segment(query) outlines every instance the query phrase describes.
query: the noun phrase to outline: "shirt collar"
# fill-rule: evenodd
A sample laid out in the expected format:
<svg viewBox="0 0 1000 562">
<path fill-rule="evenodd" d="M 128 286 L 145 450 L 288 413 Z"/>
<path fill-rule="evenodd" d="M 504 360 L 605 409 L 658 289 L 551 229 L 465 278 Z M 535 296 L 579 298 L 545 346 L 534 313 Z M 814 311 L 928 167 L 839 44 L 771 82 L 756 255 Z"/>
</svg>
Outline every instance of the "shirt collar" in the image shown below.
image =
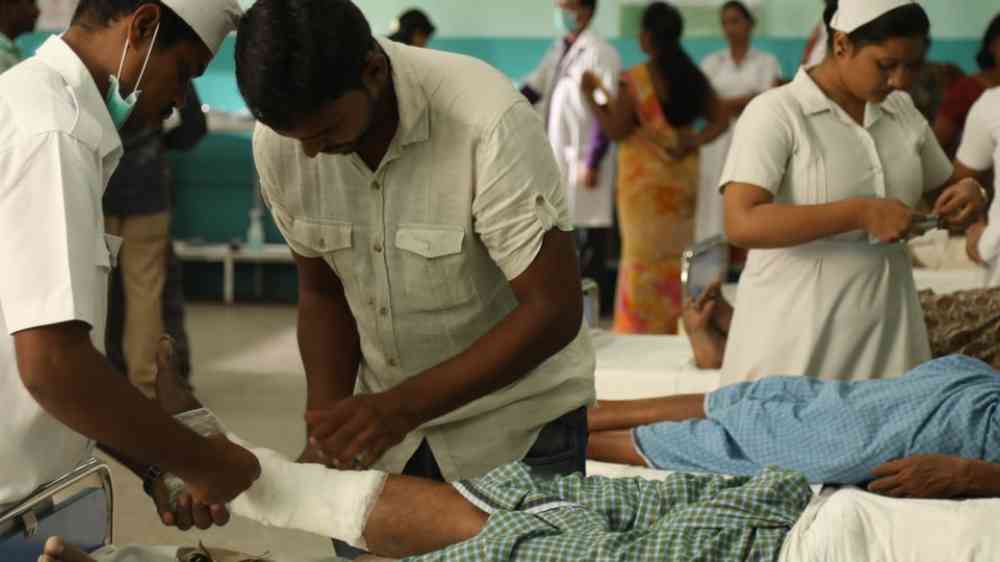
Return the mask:
<svg viewBox="0 0 1000 562">
<path fill-rule="evenodd" d="M 390 62 L 396 93 L 399 115 L 399 130 L 396 136 L 401 146 L 422 142 L 429 139 L 429 95 L 413 64 L 412 47 L 401 46 L 386 40 L 378 39 L 379 44 L 386 54 Z"/>
<path fill-rule="evenodd" d="M 52 36 L 36 51 L 36 57 L 60 75 L 74 93 L 81 110 L 91 115 L 102 130 L 99 145 L 101 157 L 105 158 L 122 148 L 119 133 L 111 118 L 105 102 L 90 72 L 79 57 L 60 36 Z"/>
<path fill-rule="evenodd" d="M 800 68 L 797 73 L 791 85 L 792 90 L 802 107 L 806 115 L 813 115 L 828 111 L 839 109 L 834 102 L 827 97 L 804 68 Z M 865 127 L 869 127 L 881 117 L 883 112 L 893 115 L 894 111 L 890 104 L 881 103 L 877 104 L 867 103 L 865 114 Z"/>
</svg>

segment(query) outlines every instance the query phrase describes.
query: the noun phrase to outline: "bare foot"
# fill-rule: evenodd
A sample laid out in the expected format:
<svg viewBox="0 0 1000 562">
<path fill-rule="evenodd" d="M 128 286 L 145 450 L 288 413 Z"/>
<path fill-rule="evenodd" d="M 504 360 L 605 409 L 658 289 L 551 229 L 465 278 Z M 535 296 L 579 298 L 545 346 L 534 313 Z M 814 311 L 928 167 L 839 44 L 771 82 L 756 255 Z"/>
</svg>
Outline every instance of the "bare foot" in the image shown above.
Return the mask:
<svg viewBox="0 0 1000 562">
<path fill-rule="evenodd" d="M 43 554 L 38 558 L 38 562 L 96 562 L 95 560 L 75 547 L 67 544 L 61 537 L 50 537 L 46 542 L 44 547 Z"/>
<path fill-rule="evenodd" d="M 192 391 L 179 374 L 173 337 L 165 335 L 159 340 L 156 357 L 157 370 L 156 389 L 157 400 L 164 411 L 172 415 L 202 407 L 201 403 L 196 399 Z"/>
</svg>

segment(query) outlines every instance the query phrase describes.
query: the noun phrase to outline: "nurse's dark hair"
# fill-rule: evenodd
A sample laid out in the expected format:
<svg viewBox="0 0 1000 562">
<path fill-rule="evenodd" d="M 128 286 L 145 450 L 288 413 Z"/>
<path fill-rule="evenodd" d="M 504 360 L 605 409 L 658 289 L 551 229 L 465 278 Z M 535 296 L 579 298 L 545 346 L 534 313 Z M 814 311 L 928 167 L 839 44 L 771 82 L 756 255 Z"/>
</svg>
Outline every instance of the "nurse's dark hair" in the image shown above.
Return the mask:
<svg viewBox="0 0 1000 562">
<path fill-rule="evenodd" d="M 751 25 L 756 25 L 756 18 L 746 5 L 742 2 L 738 0 L 731 0 L 722 5 L 719 13 L 724 13 L 728 10 L 733 9 L 738 10 L 745 19 L 749 21 Z"/>
<path fill-rule="evenodd" d="M 597 10 L 598 0 L 580 0 L 580 3 L 582 6 L 590 8 L 595 14 Z"/>
<path fill-rule="evenodd" d="M 239 89 L 250 111 L 259 121 L 274 129 L 290 129 L 296 126 L 298 120 L 318 112 L 327 103 L 363 86 L 362 75 L 369 55 L 377 46 L 368 22 L 359 8 L 349 0 L 258 0 L 246 13 L 240 22 L 235 47 L 235 66 Z"/>
<path fill-rule="evenodd" d="M 158 0 L 80 0 L 74 13 L 72 20 L 72 25 L 103 27 L 135 11 L 144 4 L 152 4 L 160 7 L 160 27 L 157 33 L 156 48 L 169 48 L 180 42 L 187 41 L 203 43 L 201 39 L 193 29 L 171 9 Z"/>
<path fill-rule="evenodd" d="M 711 91 L 708 80 L 682 47 L 680 42 L 684 25 L 683 18 L 679 10 L 673 6 L 664 2 L 658 1 L 650 4 L 642 14 L 641 29 L 649 35 L 655 51 L 654 60 L 660 72 L 668 83 L 670 93 L 667 100 L 663 100 L 664 113 L 669 123 L 675 126 L 689 126 L 706 114 Z"/>
<path fill-rule="evenodd" d="M 926 41 L 930 36 L 930 20 L 924 10 L 918 3 L 914 2 L 896 8 L 865 24 L 847 35 L 854 47 L 860 48 L 867 45 L 880 44 L 892 38 L 922 38 Z M 828 0 L 824 11 L 823 18 L 828 30 L 828 46 L 832 52 L 835 31 L 831 26 L 831 21 L 838 8 L 838 0 Z"/>
<path fill-rule="evenodd" d="M 388 37 L 394 41 L 412 45 L 414 34 L 421 33 L 431 37 L 435 32 L 436 28 L 427 14 L 421 10 L 417 9 L 411 9 L 402 13 L 398 19 L 399 29 Z"/>
<path fill-rule="evenodd" d="M 987 70 L 995 68 L 1000 62 L 996 60 L 994 53 L 996 41 L 1000 40 L 1000 13 L 998 13 L 991 21 L 984 35 L 981 47 L 977 55 L 977 63 L 981 70 Z"/>
</svg>

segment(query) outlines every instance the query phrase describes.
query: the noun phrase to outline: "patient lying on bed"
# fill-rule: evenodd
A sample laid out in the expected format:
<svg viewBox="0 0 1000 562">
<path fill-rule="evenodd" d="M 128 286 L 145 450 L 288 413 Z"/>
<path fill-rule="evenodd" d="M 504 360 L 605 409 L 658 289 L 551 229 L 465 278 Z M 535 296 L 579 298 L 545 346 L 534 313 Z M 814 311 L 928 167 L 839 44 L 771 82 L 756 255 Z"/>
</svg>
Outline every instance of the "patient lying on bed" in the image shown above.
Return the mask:
<svg viewBox="0 0 1000 562">
<path fill-rule="evenodd" d="M 923 310 L 933 357 L 961 354 L 977 358 L 1000 370 L 1000 288 L 986 288 L 961 291 L 939 295 L 930 290 L 920 291 L 919 296 Z M 701 369 L 721 369 L 734 308 L 722 295 L 719 282 L 704 290 L 697 300 L 690 300 L 685 303 L 682 320 L 693 350 L 696 364 Z"/>
<path fill-rule="evenodd" d="M 751 477 L 730 478 L 714 475 L 672 475 L 663 481 L 569 476 L 552 480 L 536 477 L 528 466 L 518 462 L 500 467 L 481 478 L 449 484 L 373 471 L 341 471 L 314 464 L 298 464 L 266 449 L 251 449 L 261 462 L 261 478 L 228 506 L 231 513 L 270 525 L 302 530 L 342 540 L 382 556 L 420 560 L 581 560 L 775 560 L 786 536 L 813 496 L 804 477 L 794 472 L 770 467 Z M 88 556 L 54 536 L 49 542 L 40 562 L 195 562 L 198 550 L 173 547 L 127 547 L 106 549 Z M 176 388 L 158 394 L 174 407 L 201 407 L 194 399 Z M 250 556 L 212 556 L 216 562 L 258 560 Z"/>
<path fill-rule="evenodd" d="M 589 456 L 594 459 L 678 471 L 749 475 L 773 464 L 803 473 L 813 483 L 866 484 L 869 490 L 892 496 L 941 498 L 1000 495 L 1000 428 L 1000 374 L 981 361 L 962 355 L 933 360 L 894 380 L 829 381 L 800 376 L 776 377 L 728 386 L 708 394 L 686 395 L 655 399 L 600 403 L 589 411 L 590 436 Z"/>
</svg>

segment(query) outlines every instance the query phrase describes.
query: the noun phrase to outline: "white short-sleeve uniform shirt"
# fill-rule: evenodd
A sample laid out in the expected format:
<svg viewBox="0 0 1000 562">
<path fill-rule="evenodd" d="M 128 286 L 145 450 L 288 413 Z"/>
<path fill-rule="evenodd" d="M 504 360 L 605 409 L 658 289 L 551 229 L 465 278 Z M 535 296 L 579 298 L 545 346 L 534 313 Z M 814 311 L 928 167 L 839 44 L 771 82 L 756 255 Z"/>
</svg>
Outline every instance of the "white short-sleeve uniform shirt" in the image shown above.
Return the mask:
<svg viewBox="0 0 1000 562">
<path fill-rule="evenodd" d="M 781 77 L 780 64 L 775 56 L 751 48 L 739 65 L 735 63 L 730 50 L 726 48 L 706 56 L 701 63 L 701 70 L 709 80 L 717 96 L 724 98 L 742 97 L 761 93 L 773 87 Z M 724 233 L 723 201 L 718 189 L 719 178 L 732 142 L 732 127 L 713 141 L 700 149 L 700 176 L 695 228 L 695 240 L 701 240 Z"/>
<path fill-rule="evenodd" d="M 1000 166 L 1000 88 L 993 88 L 985 92 L 977 101 L 970 110 L 963 133 L 962 141 L 956 156 L 957 160 L 968 168 L 982 172 L 993 169 L 995 175 L 994 189 L 1000 188 L 1000 175 L 996 173 Z M 981 256 L 987 263 L 985 274 L 984 285 L 990 287 L 1000 286 L 1000 198 L 995 197 L 989 210 L 988 226 L 980 240 L 978 248 Z"/>
<path fill-rule="evenodd" d="M 790 248 L 751 251 L 739 286 L 738 303 L 724 359 L 723 380 L 727 383 L 785 374 L 837 379 L 896 377 L 930 358 L 928 339 L 913 280 L 911 264 L 903 244 L 872 244 L 865 233 L 857 231 Z M 937 142 L 928 124 L 905 93 L 893 93 L 881 104 L 868 104 L 863 127 L 825 96 L 806 71 L 801 69 L 792 83 L 758 96 L 747 108 L 736 126 L 733 144 L 719 185 L 724 189 L 731 182 L 751 184 L 772 192 L 776 203 L 800 205 L 823 204 L 855 197 L 895 198 L 914 208 L 925 193 L 942 187 L 952 173 L 952 166 Z"/>
<path fill-rule="evenodd" d="M 528 269 L 540 250 L 546 231 L 572 229 L 562 181 L 537 113 L 504 76 L 482 62 L 466 57 L 380 41 L 391 63 L 399 108 L 399 129 L 378 169 L 373 171 L 355 154 L 305 157 L 300 143 L 259 125 L 254 136 L 254 151 L 264 197 L 290 247 L 301 256 L 324 259 L 341 281 L 360 336 L 362 356 L 356 393 L 385 391 L 466 350 L 514 310 L 518 303 L 509 283 Z M 576 340 L 516 383 L 424 425 L 387 453 L 376 466 L 391 472 L 400 472 L 423 439 L 427 440 L 446 479 L 472 478 L 525 455 L 545 423 L 593 401 L 595 359 L 585 322 Z"/>
<path fill-rule="evenodd" d="M 101 197 L 122 153 L 120 138 L 88 69 L 60 37 L 52 37 L 38 50 L 37 55 L 0 76 L 0 263 L 4 263 L 0 281 L 0 411 L 0 505 L 22 499 L 35 488 L 63 474 L 90 456 L 91 443 L 43 411 L 22 384 L 16 361 L 13 333 L 37 327 L 73 321 L 89 324 L 94 345 L 103 350 L 108 275 L 120 240 L 105 237 Z"/>
</svg>

